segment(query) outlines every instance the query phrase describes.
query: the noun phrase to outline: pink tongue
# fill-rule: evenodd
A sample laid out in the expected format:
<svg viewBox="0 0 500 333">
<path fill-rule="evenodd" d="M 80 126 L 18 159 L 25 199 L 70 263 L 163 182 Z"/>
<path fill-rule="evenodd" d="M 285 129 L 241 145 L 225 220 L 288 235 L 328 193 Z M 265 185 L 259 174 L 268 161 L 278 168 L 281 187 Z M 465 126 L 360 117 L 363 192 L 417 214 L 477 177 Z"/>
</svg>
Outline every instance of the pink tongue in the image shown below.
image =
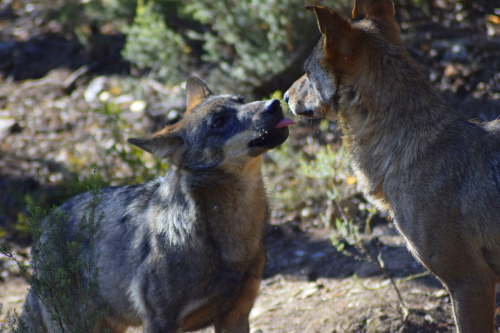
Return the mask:
<svg viewBox="0 0 500 333">
<path fill-rule="evenodd" d="M 292 120 L 288 118 L 284 118 L 274 127 L 276 128 L 280 128 L 292 125 L 296 125 L 296 123 Z"/>
</svg>

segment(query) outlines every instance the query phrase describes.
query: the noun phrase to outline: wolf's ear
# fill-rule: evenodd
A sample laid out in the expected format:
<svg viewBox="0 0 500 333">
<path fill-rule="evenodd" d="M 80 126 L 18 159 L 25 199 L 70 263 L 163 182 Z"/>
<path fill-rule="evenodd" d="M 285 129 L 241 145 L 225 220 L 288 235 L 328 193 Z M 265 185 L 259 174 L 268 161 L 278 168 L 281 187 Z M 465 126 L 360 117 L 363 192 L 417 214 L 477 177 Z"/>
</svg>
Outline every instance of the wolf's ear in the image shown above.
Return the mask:
<svg viewBox="0 0 500 333">
<path fill-rule="evenodd" d="M 337 60 L 341 60 L 346 58 L 352 53 L 356 43 L 356 38 L 355 33 L 349 22 L 334 11 L 326 7 L 318 5 L 307 5 L 305 8 L 313 11 L 316 17 L 319 29 L 324 38 L 324 49 L 326 57 Z"/>
<path fill-rule="evenodd" d="M 213 94 L 204 82 L 195 76 L 192 76 L 188 78 L 186 85 L 187 99 L 187 108 L 184 114 L 191 112 L 194 108 L 200 104 L 208 97 Z"/>
<path fill-rule="evenodd" d="M 399 34 L 400 30 L 395 18 L 395 14 L 394 5 L 392 0 L 355 0 L 354 7 L 352 13 L 352 19 L 354 20 L 366 18 L 377 22 L 385 28 L 387 36 L 394 40 L 399 40 Z"/>
<path fill-rule="evenodd" d="M 126 141 L 160 158 L 168 157 L 174 155 L 178 149 L 182 147 L 184 143 L 183 139 L 179 136 L 175 134 L 170 132 L 168 128 L 161 130 L 156 133 L 146 137 L 138 138 L 130 138 Z"/>
</svg>

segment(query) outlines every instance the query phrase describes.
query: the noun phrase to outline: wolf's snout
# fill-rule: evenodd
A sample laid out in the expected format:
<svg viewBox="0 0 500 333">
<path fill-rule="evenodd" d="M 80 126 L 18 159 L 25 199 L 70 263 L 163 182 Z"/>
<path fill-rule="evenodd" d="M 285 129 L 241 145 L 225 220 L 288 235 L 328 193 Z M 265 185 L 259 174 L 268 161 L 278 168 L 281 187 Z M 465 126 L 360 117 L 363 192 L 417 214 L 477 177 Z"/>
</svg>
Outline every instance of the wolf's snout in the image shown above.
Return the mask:
<svg viewBox="0 0 500 333">
<path fill-rule="evenodd" d="M 271 115 L 275 113 L 275 112 L 280 110 L 281 106 L 280 101 L 276 99 L 274 99 L 266 108 L 264 112 L 267 114 Z"/>
</svg>

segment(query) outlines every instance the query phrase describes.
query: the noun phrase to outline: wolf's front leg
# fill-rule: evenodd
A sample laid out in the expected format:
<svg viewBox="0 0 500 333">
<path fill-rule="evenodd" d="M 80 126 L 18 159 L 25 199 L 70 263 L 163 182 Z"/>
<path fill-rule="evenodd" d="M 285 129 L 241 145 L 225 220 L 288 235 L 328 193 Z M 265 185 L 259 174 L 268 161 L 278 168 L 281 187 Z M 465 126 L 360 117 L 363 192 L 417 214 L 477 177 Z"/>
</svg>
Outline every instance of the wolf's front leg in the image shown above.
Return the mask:
<svg viewBox="0 0 500 333">
<path fill-rule="evenodd" d="M 250 331 L 249 324 L 249 318 L 250 312 L 258 295 L 261 280 L 265 262 L 266 254 L 265 250 L 261 248 L 261 252 L 256 257 L 251 269 L 247 273 L 244 278 L 238 297 L 233 303 L 232 310 L 230 311 L 214 323 L 216 333 L 247 333 Z"/>
</svg>

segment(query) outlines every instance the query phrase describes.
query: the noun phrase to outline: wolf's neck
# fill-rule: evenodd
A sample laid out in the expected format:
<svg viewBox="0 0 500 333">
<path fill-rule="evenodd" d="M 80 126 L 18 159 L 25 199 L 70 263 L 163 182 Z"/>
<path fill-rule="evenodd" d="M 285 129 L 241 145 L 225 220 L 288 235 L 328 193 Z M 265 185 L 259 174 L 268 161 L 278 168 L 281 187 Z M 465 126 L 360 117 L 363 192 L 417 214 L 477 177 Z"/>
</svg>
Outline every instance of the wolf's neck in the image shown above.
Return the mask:
<svg viewBox="0 0 500 333">
<path fill-rule="evenodd" d="M 267 217 L 267 202 L 260 170 L 260 158 L 251 168 L 238 174 L 217 172 L 201 175 L 184 174 L 178 170 L 174 171 L 167 175 L 164 185 L 169 197 L 176 198 L 169 201 L 175 206 L 166 209 L 173 209 L 177 217 L 169 221 L 164 229 L 167 235 L 172 235 L 171 241 L 180 240 L 184 241 L 180 245 L 196 247 L 190 240 L 197 237 L 208 238 L 217 243 L 223 259 L 229 262 L 245 261 L 247 257 L 255 254 L 260 248 Z M 206 183 L 210 179 L 210 186 Z"/>
<path fill-rule="evenodd" d="M 346 96 L 352 100 L 340 101 L 340 109 L 339 120 L 345 137 L 344 141 L 353 153 L 355 160 L 363 165 L 373 164 L 372 171 L 386 173 L 391 168 L 406 168 L 417 160 L 426 150 L 437 139 L 447 126 L 458 118 L 457 114 L 435 91 L 417 65 L 401 45 L 396 44 L 379 54 L 366 52 L 368 59 L 368 65 L 361 68 L 358 81 L 345 88 L 351 91 L 340 95 Z"/>
<path fill-rule="evenodd" d="M 357 93 L 341 94 L 350 97 L 351 101 L 339 101 L 344 107 L 339 110 L 339 122 L 344 135 L 343 140 L 351 156 L 353 166 L 361 182 L 364 192 L 374 197 L 383 198 L 383 188 L 384 180 L 402 172 L 406 173 L 410 166 L 414 164 L 445 131 L 447 126 L 458 118 L 457 113 L 443 101 L 441 97 L 435 92 L 415 64 L 411 60 L 405 68 L 395 72 L 395 76 L 391 77 L 389 72 L 379 69 L 379 78 L 375 73 L 362 75 L 365 79 L 354 87 L 346 88 Z M 370 70 L 378 70 L 374 65 Z"/>
<path fill-rule="evenodd" d="M 215 238 L 220 246 L 221 253 L 225 261 L 234 263 L 246 260 L 261 249 L 261 243 L 268 215 L 268 211 L 266 195 L 261 174 L 261 159 L 259 158 L 242 170 L 234 173 L 226 174 L 226 179 L 209 188 L 198 190 L 194 193 L 203 217 L 201 222 L 207 225 L 209 234 Z"/>
<path fill-rule="evenodd" d="M 361 105 L 354 110 L 352 108 L 347 116 L 339 116 L 345 143 L 349 150 L 363 153 L 370 164 L 382 163 L 379 168 L 382 172 L 386 172 L 389 164 L 397 162 L 401 168 L 406 168 L 420 157 L 432 143 L 436 141 L 447 126 L 457 118 L 451 109 L 441 106 L 428 106 L 421 108 L 415 108 L 403 105 L 386 108 L 380 107 L 378 114 L 373 114 Z"/>
</svg>

